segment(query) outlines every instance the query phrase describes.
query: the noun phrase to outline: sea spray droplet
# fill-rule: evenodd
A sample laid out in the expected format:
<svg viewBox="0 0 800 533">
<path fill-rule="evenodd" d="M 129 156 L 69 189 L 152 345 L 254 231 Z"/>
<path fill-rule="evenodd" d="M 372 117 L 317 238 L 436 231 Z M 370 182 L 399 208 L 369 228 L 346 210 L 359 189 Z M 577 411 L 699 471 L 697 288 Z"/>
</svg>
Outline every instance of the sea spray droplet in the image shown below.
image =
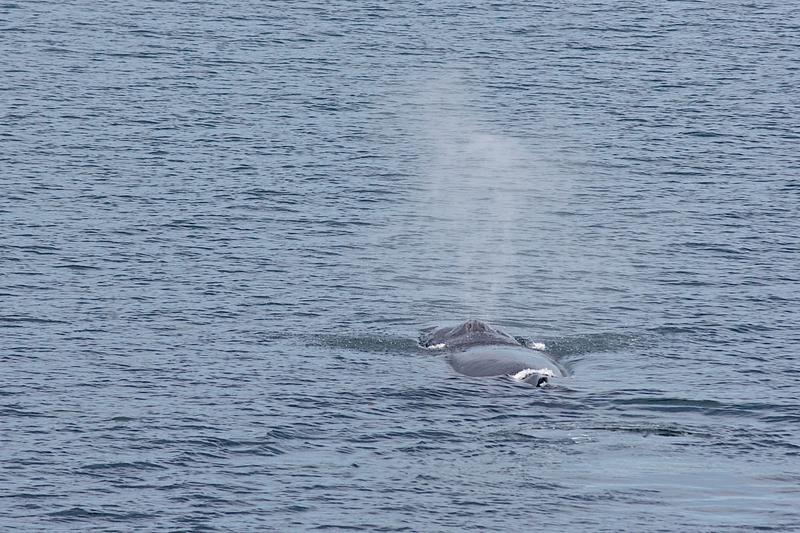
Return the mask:
<svg viewBox="0 0 800 533">
<path fill-rule="evenodd" d="M 537 369 L 527 368 L 516 373 L 512 375 L 513 378 L 520 381 L 524 381 L 525 380 L 533 375 L 537 375 L 548 378 L 553 377 L 554 373 L 550 370 L 546 368 Z"/>
</svg>

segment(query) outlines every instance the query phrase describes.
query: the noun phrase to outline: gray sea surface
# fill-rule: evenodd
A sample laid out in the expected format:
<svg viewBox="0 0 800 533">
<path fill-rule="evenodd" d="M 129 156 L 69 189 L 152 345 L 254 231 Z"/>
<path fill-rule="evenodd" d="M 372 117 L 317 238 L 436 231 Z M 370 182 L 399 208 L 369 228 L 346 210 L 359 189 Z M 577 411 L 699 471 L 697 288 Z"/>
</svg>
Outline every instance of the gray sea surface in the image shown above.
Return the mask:
<svg viewBox="0 0 800 533">
<path fill-rule="evenodd" d="M 671 1 L 473 2 L 269 1 L 21 0 L 0 2 L 0 528 L 4 531 L 800 531 L 800 8 L 795 1 Z M 542 343 L 570 374 L 539 390 L 505 377 L 471 378 L 457 374 L 439 353 L 416 344 L 422 328 L 480 317 L 516 336 Z"/>
</svg>

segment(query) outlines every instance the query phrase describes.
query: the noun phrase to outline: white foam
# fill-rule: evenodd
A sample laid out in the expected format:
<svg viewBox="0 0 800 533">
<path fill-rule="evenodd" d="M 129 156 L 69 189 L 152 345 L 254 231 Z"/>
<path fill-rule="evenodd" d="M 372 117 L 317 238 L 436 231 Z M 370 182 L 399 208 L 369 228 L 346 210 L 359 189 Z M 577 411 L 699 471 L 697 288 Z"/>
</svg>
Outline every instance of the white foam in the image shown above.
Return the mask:
<svg viewBox="0 0 800 533">
<path fill-rule="evenodd" d="M 535 343 L 531 343 L 530 347 L 535 350 L 541 351 L 545 351 L 546 347 L 545 343 L 537 342 L 533 342 Z"/>
<path fill-rule="evenodd" d="M 446 344 L 445 343 L 441 343 L 439 344 L 427 346 L 424 348 L 431 350 L 440 350 L 446 348 Z"/>
<path fill-rule="evenodd" d="M 518 381 L 523 381 L 533 375 L 537 375 L 549 378 L 555 375 L 550 369 L 545 368 L 537 369 L 527 368 L 516 373 L 511 376 Z"/>
</svg>

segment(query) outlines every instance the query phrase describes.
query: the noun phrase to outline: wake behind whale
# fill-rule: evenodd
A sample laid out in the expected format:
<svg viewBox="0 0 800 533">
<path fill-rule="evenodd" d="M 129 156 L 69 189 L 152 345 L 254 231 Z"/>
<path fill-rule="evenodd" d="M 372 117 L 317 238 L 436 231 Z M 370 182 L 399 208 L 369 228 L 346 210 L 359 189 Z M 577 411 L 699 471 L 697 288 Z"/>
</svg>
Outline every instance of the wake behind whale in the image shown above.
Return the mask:
<svg viewBox="0 0 800 533">
<path fill-rule="evenodd" d="M 512 336 L 480 320 L 470 320 L 453 327 L 432 328 L 424 331 L 419 340 L 420 345 L 429 349 L 446 350 L 448 361 L 454 370 L 464 375 L 477 377 L 509 375 L 518 380 L 540 387 L 546 385 L 552 377 L 563 377 L 566 372 L 558 363 L 545 354 L 525 346 Z"/>
</svg>

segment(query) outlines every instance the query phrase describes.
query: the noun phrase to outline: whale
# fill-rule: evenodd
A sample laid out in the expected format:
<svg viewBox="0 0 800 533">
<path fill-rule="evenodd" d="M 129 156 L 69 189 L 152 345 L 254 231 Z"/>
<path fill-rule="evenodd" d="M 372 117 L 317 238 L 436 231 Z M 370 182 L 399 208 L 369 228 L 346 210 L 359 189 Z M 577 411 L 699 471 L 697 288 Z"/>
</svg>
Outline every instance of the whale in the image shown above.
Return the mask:
<svg viewBox="0 0 800 533">
<path fill-rule="evenodd" d="M 432 350 L 443 350 L 450 365 L 457 373 L 473 377 L 483 377 L 508 375 L 519 381 L 539 387 L 548 385 L 551 378 L 566 376 L 566 370 L 546 353 L 526 345 L 507 333 L 481 320 L 471 319 L 455 326 L 429 328 L 423 331 L 419 339 L 420 346 Z M 543 350 L 545 345 L 535 345 Z"/>
</svg>

